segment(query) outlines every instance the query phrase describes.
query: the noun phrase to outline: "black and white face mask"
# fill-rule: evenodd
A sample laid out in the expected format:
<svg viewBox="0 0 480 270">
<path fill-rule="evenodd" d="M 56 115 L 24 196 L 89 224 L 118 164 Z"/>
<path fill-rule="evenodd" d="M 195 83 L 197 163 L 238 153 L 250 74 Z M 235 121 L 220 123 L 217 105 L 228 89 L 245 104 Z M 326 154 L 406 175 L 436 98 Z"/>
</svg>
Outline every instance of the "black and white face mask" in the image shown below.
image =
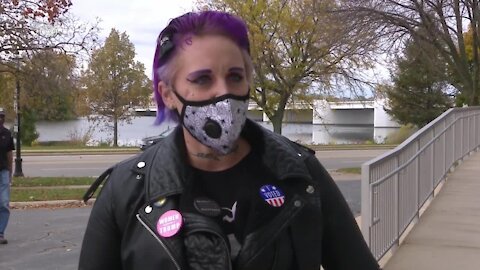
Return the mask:
<svg viewBox="0 0 480 270">
<path fill-rule="evenodd" d="M 242 130 L 245 124 L 248 105 L 248 100 L 249 94 L 243 96 L 239 96 L 228 94 L 209 100 L 203 101 L 188 101 L 183 98 L 174 90 L 175 95 L 183 103 L 183 107 L 180 118 L 183 125 L 196 140 L 222 154 L 228 154 L 235 150 L 235 144 L 240 136 Z"/>
</svg>

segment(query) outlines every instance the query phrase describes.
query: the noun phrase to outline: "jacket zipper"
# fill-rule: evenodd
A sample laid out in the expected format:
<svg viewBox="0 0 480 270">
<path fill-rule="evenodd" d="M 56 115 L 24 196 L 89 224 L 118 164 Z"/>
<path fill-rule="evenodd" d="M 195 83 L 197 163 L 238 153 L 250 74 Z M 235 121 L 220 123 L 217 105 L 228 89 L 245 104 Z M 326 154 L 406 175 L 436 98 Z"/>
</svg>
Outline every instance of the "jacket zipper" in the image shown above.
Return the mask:
<svg viewBox="0 0 480 270">
<path fill-rule="evenodd" d="M 226 250 L 227 250 L 227 258 L 229 263 L 229 267 L 228 270 L 232 270 L 232 266 L 231 255 L 229 251 L 228 246 L 223 236 L 222 236 L 217 232 L 216 231 L 204 228 L 205 229 L 197 229 L 193 230 L 190 232 L 188 233 L 191 234 L 197 232 L 208 232 L 213 234 L 221 239 L 222 239 L 223 245 L 224 245 Z"/>
<path fill-rule="evenodd" d="M 148 226 L 141 218 L 139 214 L 136 214 L 136 216 L 139 221 L 148 231 L 160 244 L 164 249 L 174 264 L 177 270 L 181 270 L 181 268 L 180 266 L 166 246 L 161 240 Z"/>
</svg>

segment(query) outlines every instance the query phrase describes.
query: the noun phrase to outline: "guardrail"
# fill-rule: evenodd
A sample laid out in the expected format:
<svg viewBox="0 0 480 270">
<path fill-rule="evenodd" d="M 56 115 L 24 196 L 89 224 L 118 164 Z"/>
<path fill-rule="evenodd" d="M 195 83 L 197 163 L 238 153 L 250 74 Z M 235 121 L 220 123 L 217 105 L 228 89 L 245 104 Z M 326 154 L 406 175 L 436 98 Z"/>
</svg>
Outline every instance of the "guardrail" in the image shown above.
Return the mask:
<svg viewBox="0 0 480 270">
<path fill-rule="evenodd" d="M 390 249 L 398 247 L 400 239 L 410 224 L 415 224 L 419 217 L 420 210 L 427 201 L 435 196 L 435 189 L 446 177 L 449 171 L 468 154 L 480 148 L 480 107 L 469 107 L 465 108 L 452 108 L 418 131 L 400 145 L 388 152 L 362 165 L 362 207 L 361 211 L 362 219 L 362 231 L 365 239 L 376 259 L 380 260 Z"/>
</svg>

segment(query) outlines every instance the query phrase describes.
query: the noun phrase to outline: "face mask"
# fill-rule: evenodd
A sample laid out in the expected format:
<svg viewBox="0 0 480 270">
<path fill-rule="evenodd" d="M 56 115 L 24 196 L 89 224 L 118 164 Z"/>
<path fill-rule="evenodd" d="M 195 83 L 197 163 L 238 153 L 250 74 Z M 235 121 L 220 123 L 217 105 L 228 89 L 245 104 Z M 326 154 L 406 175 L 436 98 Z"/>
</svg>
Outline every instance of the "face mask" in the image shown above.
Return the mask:
<svg viewBox="0 0 480 270">
<path fill-rule="evenodd" d="M 176 91 L 173 91 L 178 98 L 184 105 L 181 114 L 180 118 L 183 125 L 196 140 L 222 154 L 228 154 L 235 150 L 235 143 L 238 139 L 246 121 L 246 115 L 248 107 L 248 94 L 244 96 L 237 96 L 230 94 L 224 95 L 211 100 L 195 102 L 186 100 L 179 96 Z"/>
</svg>

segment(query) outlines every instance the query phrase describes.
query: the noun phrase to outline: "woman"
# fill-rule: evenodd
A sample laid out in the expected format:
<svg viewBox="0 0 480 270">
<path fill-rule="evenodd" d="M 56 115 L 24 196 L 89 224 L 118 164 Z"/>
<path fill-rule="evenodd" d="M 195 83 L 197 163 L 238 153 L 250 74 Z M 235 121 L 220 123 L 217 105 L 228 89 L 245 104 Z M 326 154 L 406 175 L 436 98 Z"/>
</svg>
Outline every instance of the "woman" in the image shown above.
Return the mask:
<svg viewBox="0 0 480 270">
<path fill-rule="evenodd" d="M 246 118 L 250 85 L 252 81 L 252 71 L 246 25 L 239 19 L 226 13 L 206 11 L 197 13 L 188 13 L 175 19 L 160 33 L 154 60 L 154 89 L 158 107 L 157 124 L 172 118 L 180 123 L 168 137 L 135 158 L 123 162 L 108 170 L 100 179 L 96 186 L 108 175 L 108 179 L 93 208 L 84 239 L 80 259 L 79 269 L 307 269 L 319 269 L 321 264 L 326 269 L 379 269 L 366 245 L 345 200 L 324 168 L 320 165 L 313 152 L 263 128 Z"/>
</svg>

